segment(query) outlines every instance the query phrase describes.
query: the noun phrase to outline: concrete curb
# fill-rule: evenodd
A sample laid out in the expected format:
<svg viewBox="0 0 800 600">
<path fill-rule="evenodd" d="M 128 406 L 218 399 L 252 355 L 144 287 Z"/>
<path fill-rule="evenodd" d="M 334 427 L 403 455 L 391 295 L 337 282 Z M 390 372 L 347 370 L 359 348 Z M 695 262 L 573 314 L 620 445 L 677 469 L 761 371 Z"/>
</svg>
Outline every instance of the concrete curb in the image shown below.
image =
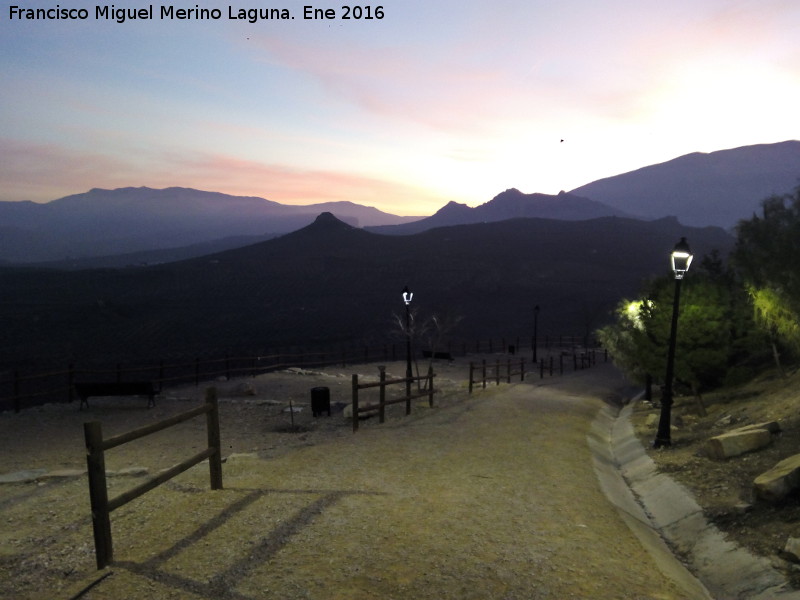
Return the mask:
<svg viewBox="0 0 800 600">
<path fill-rule="evenodd" d="M 630 419 L 634 403 L 630 403 L 618 412 L 607 405 L 596 417 L 589 440 L 594 456 L 594 466 L 604 492 L 645 547 L 654 557 L 661 570 L 685 590 L 688 599 L 702 598 L 764 600 L 800 600 L 800 591 L 792 590 L 783 574 L 778 571 L 768 559 L 757 556 L 725 539 L 724 534 L 706 520 L 702 509 L 687 490 L 665 475 L 659 472 L 635 434 Z M 676 555 L 685 557 L 686 565 L 680 562 Z"/>
</svg>

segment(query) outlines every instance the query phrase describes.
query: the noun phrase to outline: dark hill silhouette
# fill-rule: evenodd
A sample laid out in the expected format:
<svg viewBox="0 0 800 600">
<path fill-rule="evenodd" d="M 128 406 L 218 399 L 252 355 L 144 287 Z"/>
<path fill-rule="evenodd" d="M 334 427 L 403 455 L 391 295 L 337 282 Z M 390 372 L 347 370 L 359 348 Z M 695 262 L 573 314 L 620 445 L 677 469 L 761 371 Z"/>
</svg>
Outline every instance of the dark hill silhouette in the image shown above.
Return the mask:
<svg viewBox="0 0 800 600">
<path fill-rule="evenodd" d="M 326 211 L 355 226 L 404 223 L 416 218 L 398 216 L 349 202 L 335 202 L 306 206 L 285 205 L 258 197 L 244 197 L 177 187 L 158 189 L 129 187 L 113 190 L 95 189 L 42 204 L 27 202 L 0 202 L 0 221 L 3 235 L 0 239 L 0 259 L 20 263 L 70 260 L 85 265 L 85 258 L 174 249 L 194 245 L 216 243 L 244 236 L 275 236 L 299 229 L 312 222 L 317 215 Z M 132 257 L 122 259 L 117 265 L 140 261 Z M 148 263 L 165 259 L 151 254 Z M 113 262 L 104 257 L 105 264 Z"/>
<path fill-rule="evenodd" d="M 626 216 L 623 212 L 586 198 L 564 193 L 556 195 L 538 194 L 524 194 L 513 187 L 499 194 L 489 201 L 474 208 L 451 201 L 431 217 L 403 224 L 366 227 L 371 231 L 384 234 L 405 235 L 416 233 L 437 227 L 476 223 L 487 223 L 522 217 L 568 220 L 584 220 L 607 216 Z"/>
<path fill-rule="evenodd" d="M 276 347 L 299 344 L 380 343 L 393 333 L 392 314 L 405 311 L 400 292 L 407 283 L 415 293 L 413 306 L 423 313 L 464 317 L 454 335 L 471 340 L 481 336 L 524 336 L 532 330 L 532 306 L 540 304 L 539 331 L 544 334 L 584 334 L 603 323 L 620 298 L 636 293 L 643 279 L 668 271 L 668 255 L 678 238 L 686 236 L 699 259 L 714 247 L 727 252 L 734 239 L 718 228 L 684 228 L 674 218 L 648 222 L 616 217 L 577 221 L 518 218 L 499 222 L 438 228 L 410 236 L 384 236 L 354 228 L 330 215 L 320 215 L 311 225 L 279 238 L 201 258 L 137 269 L 101 269 L 71 272 L 29 268 L 0 268 L 0 369 L 36 360 L 57 362 L 118 361 L 265 352 Z"/>
<path fill-rule="evenodd" d="M 571 193 L 589 197 L 636 216 L 650 219 L 676 214 L 681 222 L 693 226 L 713 225 L 731 229 L 740 220 L 749 218 L 760 210 L 760 201 L 774 194 L 782 195 L 791 192 L 800 182 L 800 141 L 787 141 L 783 143 L 755 145 L 709 153 L 693 153 L 656 165 L 596 181 L 575 189 Z"/>
</svg>

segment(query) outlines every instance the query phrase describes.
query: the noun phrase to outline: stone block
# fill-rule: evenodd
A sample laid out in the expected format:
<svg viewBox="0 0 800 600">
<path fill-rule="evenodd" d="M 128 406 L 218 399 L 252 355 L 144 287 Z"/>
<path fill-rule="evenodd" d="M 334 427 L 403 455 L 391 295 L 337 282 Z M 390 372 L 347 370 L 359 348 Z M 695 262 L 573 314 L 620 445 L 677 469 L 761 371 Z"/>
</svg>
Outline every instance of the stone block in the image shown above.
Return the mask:
<svg viewBox="0 0 800 600">
<path fill-rule="evenodd" d="M 760 449 L 770 444 L 772 440 L 772 436 L 768 429 L 745 429 L 732 431 L 709 439 L 706 445 L 707 452 L 710 457 L 718 459 L 724 459 L 750 452 Z"/>
<path fill-rule="evenodd" d="M 800 487 L 800 454 L 796 454 L 779 462 L 768 471 L 758 476 L 754 481 L 754 490 L 757 497 L 763 500 L 772 501 L 781 500 Z"/>
<path fill-rule="evenodd" d="M 800 538 L 796 538 L 790 537 L 787 541 L 783 550 L 784 556 L 786 558 L 797 564 L 800 563 Z"/>
<path fill-rule="evenodd" d="M 764 429 L 768 430 L 772 434 L 776 434 L 781 432 L 781 428 L 778 422 L 774 421 L 770 421 L 744 426 L 736 429 L 733 431 L 744 431 L 756 429 Z"/>
</svg>

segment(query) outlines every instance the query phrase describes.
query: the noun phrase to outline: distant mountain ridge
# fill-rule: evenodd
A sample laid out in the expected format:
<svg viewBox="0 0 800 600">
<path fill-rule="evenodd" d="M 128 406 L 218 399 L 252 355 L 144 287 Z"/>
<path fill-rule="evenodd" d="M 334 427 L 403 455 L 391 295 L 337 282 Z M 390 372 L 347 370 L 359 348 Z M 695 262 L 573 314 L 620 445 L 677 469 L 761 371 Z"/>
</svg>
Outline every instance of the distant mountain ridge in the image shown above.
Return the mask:
<svg viewBox="0 0 800 600">
<path fill-rule="evenodd" d="M 718 226 L 729 229 L 759 210 L 761 200 L 773 194 L 787 194 L 800 184 L 800 140 L 757 145 L 709 153 L 692 153 L 667 162 L 606 178 L 558 195 L 524 193 L 512 187 L 476 208 L 452 201 L 429 217 L 402 217 L 350 202 L 333 202 L 303 206 L 285 205 L 259 197 L 237 196 L 178 187 L 159 189 L 126 187 L 115 190 L 95 189 L 42 204 L 30 202 L 0 202 L 0 264 L 44 263 L 61 268 L 111 267 L 168 262 L 255 243 L 303 228 L 324 212 L 329 212 L 347 224 L 381 234 L 408 235 L 439 227 L 494 222 L 521 217 L 579 221 L 606 216 L 631 217 L 650 220 L 673 216 L 686 226 Z"/>
<path fill-rule="evenodd" d="M 30 202 L 0 202 L 0 261 L 27 263 L 63 260 L 68 258 L 97 257 L 177 248 L 245 236 L 258 236 L 254 241 L 300 229 L 311 222 L 322 212 L 332 212 L 342 220 L 354 226 L 403 223 L 420 218 L 397 216 L 350 202 L 334 202 L 303 206 L 285 205 L 258 197 L 244 197 L 177 187 L 160 189 L 130 187 L 113 190 L 95 189 L 42 204 Z"/>
<path fill-rule="evenodd" d="M 403 224 L 366 227 L 367 230 L 383 234 L 406 235 L 437 227 L 501 221 L 513 218 L 545 218 L 561 220 L 584 220 L 607 216 L 627 216 L 624 212 L 590 199 L 563 192 L 557 195 L 550 195 L 537 193 L 525 194 L 515 188 L 510 188 L 499 194 L 489 201 L 474 208 L 455 202 L 450 202 L 430 217 Z"/>
<path fill-rule="evenodd" d="M 730 229 L 740 220 L 749 218 L 760 209 L 760 201 L 772 195 L 782 195 L 790 192 L 800 184 L 800 141 L 791 140 L 779 143 L 755 145 L 707 153 L 691 153 L 666 162 L 596 181 L 572 190 L 570 193 L 588 197 L 640 218 L 652 219 L 674 214 L 684 224 L 694 226 L 712 225 Z"/>
</svg>

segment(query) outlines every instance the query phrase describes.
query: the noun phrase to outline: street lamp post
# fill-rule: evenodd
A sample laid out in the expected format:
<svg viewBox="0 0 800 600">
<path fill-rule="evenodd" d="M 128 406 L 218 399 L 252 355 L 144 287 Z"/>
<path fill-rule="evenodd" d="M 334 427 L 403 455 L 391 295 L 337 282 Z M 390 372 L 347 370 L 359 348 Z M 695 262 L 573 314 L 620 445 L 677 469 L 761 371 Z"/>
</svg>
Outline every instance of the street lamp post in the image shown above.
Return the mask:
<svg viewBox="0 0 800 600">
<path fill-rule="evenodd" d="M 539 305 L 535 305 L 534 309 L 534 318 L 533 341 L 533 360 L 534 366 L 537 362 L 537 357 L 538 335 L 538 317 L 540 309 Z"/>
<path fill-rule="evenodd" d="M 671 253 L 671 264 L 675 279 L 675 286 L 670 333 L 664 389 L 661 405 L 661 413 L 656 438 L 652 447 L 658 448 L 671 446 L 671 409 L 673 402 L 673 395 L 674 361 L 675 354 L 681 283 L 685 274 L 688 270 L 693 258 L 685 237 L 682 237 Z"/>
<path fill-rule="evenodd" d="M 406 333 L 406 357 L 407 361 L 406 376 L 406 395 L 408 398 L 411 394 L 411 380 L 412 376 L 411 355 L 411 340 L 410 317 L 410 304 L 414 294 L 409 290 L 408 286 L 405 286 L 402 294 L 405 305 L 406 313 L 406 321 L 405 325 Z"/>
</svg>

